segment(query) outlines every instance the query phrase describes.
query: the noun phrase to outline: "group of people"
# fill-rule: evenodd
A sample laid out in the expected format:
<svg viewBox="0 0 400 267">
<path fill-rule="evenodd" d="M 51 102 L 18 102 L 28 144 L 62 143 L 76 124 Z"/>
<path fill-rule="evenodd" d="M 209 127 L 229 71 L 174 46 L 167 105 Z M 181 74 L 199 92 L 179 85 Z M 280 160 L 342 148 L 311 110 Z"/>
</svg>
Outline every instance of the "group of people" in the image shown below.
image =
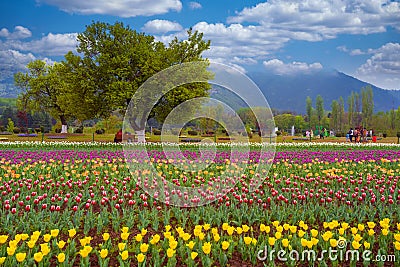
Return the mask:
<svg viewBox="0 0 400 267">
<path fill-rule="evenodd" d="M 367 142 L 369 138 L 373 141 L 374 141 L 374 133 L 372 129 L 371 130 L 367 130 L 364 126 L 364 128 L 360 126 L 359 127 L 351 128 L 350 129 L 346 135 L 346 141 L 349 142 Z"/>
</svg>

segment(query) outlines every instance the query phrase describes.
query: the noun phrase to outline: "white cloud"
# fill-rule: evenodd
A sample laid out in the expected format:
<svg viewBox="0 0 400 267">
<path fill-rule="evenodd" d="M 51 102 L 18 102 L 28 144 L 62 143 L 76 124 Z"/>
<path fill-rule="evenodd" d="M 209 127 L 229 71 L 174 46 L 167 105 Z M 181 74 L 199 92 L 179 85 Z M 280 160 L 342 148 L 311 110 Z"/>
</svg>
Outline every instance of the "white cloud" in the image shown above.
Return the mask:
<svg viewBox="0 0 400 267">
<path fill-rule="evenodd" d="M 256 60 L 252 58 L 244 58 L 236 57 L 237 56 L 233 57 L 232 62 L 240 64 L 249 65 L 254 65 L 258 63 L 257 60 Z"/>
<path fill-rule="evenodd" d="M 9 29 L 3 28 L 0 30 L 0 37 L 6 37 L 10 35 L 10 34 L 8 30 Z"/>
<path fill-rule="evenodd" d="M 110 0 L 106 1 L 102 0 L 71 0 L 67 1 L 63 0 L 35 0 L 39 3 L 43 3 L 55 6 L 64 11 L 69 13 L 88 14 L 97 14 L 110 15 L 122 17 L 148 16 L 166 13 L 170 11 L 180 11 L 182 8 L 182 4 L 180 0 Z"/>
<path fill-rule="evenodd" d="M 153 33 L 164 33 L 176 31 L 180 31 L 183 29 L 181 25 L 179 23 L 166 20 L 162 20 L 156 19 L 157 20 L 152 20 L 145 23 L 144 27 L 142 29 L 143 31 Z"/>
<path fill-rule="evenodd" d="M 287 75 L 299 73 L 310 73 L 314 71 L 320 70 L 324 67 L 319 63 L 315 63 L 309 64 L 302 62 L 296 62 L 296 61 L 289 63 L 285 63 L 282 61 L 278 59 L 271 59 L 273 60 L 265 61 L 263 63 L 264 67 L 268 70 L 276 74 L 283 75 Z"/>
<path fill-rule="evenodd" d="M 12 77 L 16 72 L 24 70 L 26 65 L 31 61 L 36 59 L 36 57 L 31 53 L 29 53 L 25 54 L 15 50 L 11 50 L 0 51 L 0 81 Z"/>
<path fill-rule="evenodd" d="M 20 51 L 28 51 L 35 54 L 40 54 L 44 56 L 61 56 L 65 55 L 69 51 L 75 51 L 77 43 L 77 33 L 56 34 L 50 33 L 37 40 L 28 41 L 14 40 L 8 40 L 4 42 L 0 42 L 0 50 L 6 50 L 10 49 Z"/>
<path fill-rule="evenodd" d="M 311 41 L 316 41 L 334 38 L 340 34 L 367 34 L 387 31 L 385 27 L 390 26 L 400 28 L 400 3 L 386 0 L 322 0 L 271 0 L 250 8 L 246 8 L 239 12 L 235 16 L 228 18 L 228 23 L 255 23 L 266 31 L 279 31 L 283 36 L 287 36 L 293 39 Z"/>
<path fill-rule="evenodd" d="M 373 50 L 368 51 L 374 54 L 362 65 L 358 69 L 355 75 L 358 78 L 375 85 L 387 89 L 400 89 L 400 43 L 387 43 L 381 47 Z"/>
<path fill-rule="evenodd" d="M 49 57 L 54 56 L 63 56 L 69 51 L 75 51 L 77 43 L 76 39 L 77 35 L 76 33 L 59 34 L 54 34 L 50 33 L 37 40 L 26 41 L 25 38 L 30 37 L 31 33 L 28 29 L 20 26 L 16 26 L 14 32 L 9 33 L 8 29 L 3 28 L 0 32 L 0 36 L 7 38 L 4 41 L 0 40 L 0 81 L 12 77 L 14 73 L 25 70 L 26 66 L 29 62 L 40 58 L 49 64 L 53 64 L 55 62 Z"/>
<path fill-rule="evenodd" d="M 201 9 L 202 7 L 202 5 L 200 3 L 196 2 L 189 2 L 189 8 L 193 10 L 196 9 Z"/>
<path fill-rule="evenodd" d="M 231 57 L 250 57 L 255 58 L 264 57 L 274 50 L 281 48 L 290 38 L 278 36 L 275 32 L 264 31 L 258 26 L 244 26 L 240 24 L 232 24 L 228 26 L 221 23 L 211 24 L 204 22 L 200 22 L 193 26 L 193 30 L 197 30 L 200 32 L 204 33 L 204 39 L 211 39 L 211 49 L 204 54 L 207 56 L 211 56 L 214 58 L 220 57 L 224 58 Z"/>
<path fill-rule="evenodd" d="M 8 39 L 23 39 L 28 38 L 32 36 L 32 34 L 30 30 L 22 26 L 17 26 L 14 28 L 14 32 L 10 32 L 8 29 L 4 28 L 3 27 L 0 31 L 0 37 L 4 37 Z"/>
<path fill-rule="evenodd" d="M 369 53 L 371 53 L 371 51 L 366 52 L 361 50 L 362 49 L 349 49 L 345 46 L 338 46 L 336 49 L 343 52 L 347 53 L 352 56 L 363 55 Z"/>
</svg>

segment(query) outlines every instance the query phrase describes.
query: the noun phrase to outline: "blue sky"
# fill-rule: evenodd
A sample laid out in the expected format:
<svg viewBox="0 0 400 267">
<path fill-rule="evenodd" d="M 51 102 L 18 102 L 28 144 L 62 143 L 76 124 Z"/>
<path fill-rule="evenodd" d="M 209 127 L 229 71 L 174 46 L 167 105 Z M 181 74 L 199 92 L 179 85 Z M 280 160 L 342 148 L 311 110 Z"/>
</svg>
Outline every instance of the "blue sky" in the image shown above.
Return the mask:
<svg viewBox="0 0 400 267">
<path fill-rule="evenodd" d="M 231 65 L 245 72 L 256 71 L 266 71 L 284 75 L 290 75 L 335 69 L 385 89 L 400 89 L 400 1 L 372 0 L 276 0 L 263 1 L 249 0 L 202 0 L 194 1 L 172 0 L 46 0 L 1 0 L 0 5 L 0 82 L 13 76 L 15 72 L 23 70 L 28 62 L 35 59 L 43 59 L 49 62 L 62 60 L 64 54 L 71 50 L 75 50 L 77 33 L 84 31 L 85 27 L 93 21 L 102 21 L 111 23 L 121 21 L 133 28 L 156 36 L 159 41 L 167 42 L 175 36 L 184 39 L 186 30 L 191 27 L 204 33 L 205 38 L 211 40 L 211 49 L 203 55 L 213 60 Z"/>
</svg>

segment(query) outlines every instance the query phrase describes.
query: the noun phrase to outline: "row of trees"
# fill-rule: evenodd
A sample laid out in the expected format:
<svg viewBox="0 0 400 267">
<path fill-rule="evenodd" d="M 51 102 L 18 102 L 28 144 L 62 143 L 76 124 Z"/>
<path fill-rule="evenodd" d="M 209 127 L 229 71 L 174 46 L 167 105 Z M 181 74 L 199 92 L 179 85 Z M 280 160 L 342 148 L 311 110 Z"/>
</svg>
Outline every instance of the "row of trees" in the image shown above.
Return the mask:
<svg viewBox="0 0 400 267">
<path fill-rule="evenodd" d="M 18 109 L 28 111 L 43 110 L 60 120 L 63 126 L 62 132 L 66 132 L 67 119 L 72 118 L 82 121 L 95 118 L 107 118 L 114 111 L 118 110 L 124 113 L 137 89 L 150 77 L 156 73 L 171 66 L 193 61 L 208 62 L 201 57 L 203 52 L 209 48 L 211 42 L 203 40 L 203 34 L 189 30 L 186 40 L 173 39 L 168 45 L 156 40 L 153 36 L 138 32 L 118 22 L 113 25 L 101 22 L 94 22 L 82 33 L 78 34 L 77 55 L 69 51 L 61 62 L 49 65 L 42 61 L 38 60 L 28 63 L 28 73 L 19 72 L 14 76 L 15 84 L 24 90 L 18 99 Z M 178 87 L 166 94 L 159 102 L 152 110 L 151 116 L 159 120 L 163 120 L 173 107 L 188 99 L 196 97 L 207 96 L 210 85 L 202 83 L 197 83 Z M 146 125 L 139 125 L 142 130 Z"/>
</svg>

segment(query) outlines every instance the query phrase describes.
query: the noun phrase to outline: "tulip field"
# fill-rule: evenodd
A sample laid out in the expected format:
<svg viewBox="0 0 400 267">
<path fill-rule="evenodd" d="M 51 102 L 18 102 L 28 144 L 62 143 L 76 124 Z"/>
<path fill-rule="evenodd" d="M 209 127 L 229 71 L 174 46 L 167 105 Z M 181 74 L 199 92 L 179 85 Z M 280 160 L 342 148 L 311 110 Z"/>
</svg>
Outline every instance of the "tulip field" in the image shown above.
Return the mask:
<svg viewBox="0 0 400 267">
<path fill-rule="evenodd" d="M 400 266 L 400 146 L 393 144 L 274 143 L 275 154 L 268 169 L 257 169 L 264 156 L 260 151 L 261 144 L 251 144 L 250 152 L 240 160 L 246 167 L 225 158 L 234 148 L 228 144 L 218 144 L 215 158 L 205 170 L 195 172 L 190 170 L 193 165 L 202 163 L 196 156 L 201 145 L 184 144 L 181 155 L 174 158 L 175 166 L 166 156 L 160 144 L 147 144 L 147 160 L 141 160 L 141 152 L 135 156 L 141 170 L 132 172 L 127 166 L 121 144 L 106 143 L 28 142 L 2 142 L 0 146 L 0 265 L 5 266 Z M 142 180 L 154 169 L 163 179 L 180 186 L 196 188 L 204 184 L 212 187 L 222 174 L 234 182 L 224 194 L 213 195 L 215 201 L 194 207 L 182 207 L 171 205 L 166 201 L 160 201 L 145 192 L 147 184 Z M 262 179 L 255 189 L 250 186 L 249 181 L 253 176 Z M 178 191 L 161 193 L 178 198 L 188 197 Z M 302 258 L 305 251 L 315 251 L 317 258 Z M 337 257 L 329 257 L 320 252 L 334 250 Z M 347 258 L 348 250 L 359 258 Z M 279 255 L 278 251 L 284 251 L 285 255 Z"/>
</svg>

